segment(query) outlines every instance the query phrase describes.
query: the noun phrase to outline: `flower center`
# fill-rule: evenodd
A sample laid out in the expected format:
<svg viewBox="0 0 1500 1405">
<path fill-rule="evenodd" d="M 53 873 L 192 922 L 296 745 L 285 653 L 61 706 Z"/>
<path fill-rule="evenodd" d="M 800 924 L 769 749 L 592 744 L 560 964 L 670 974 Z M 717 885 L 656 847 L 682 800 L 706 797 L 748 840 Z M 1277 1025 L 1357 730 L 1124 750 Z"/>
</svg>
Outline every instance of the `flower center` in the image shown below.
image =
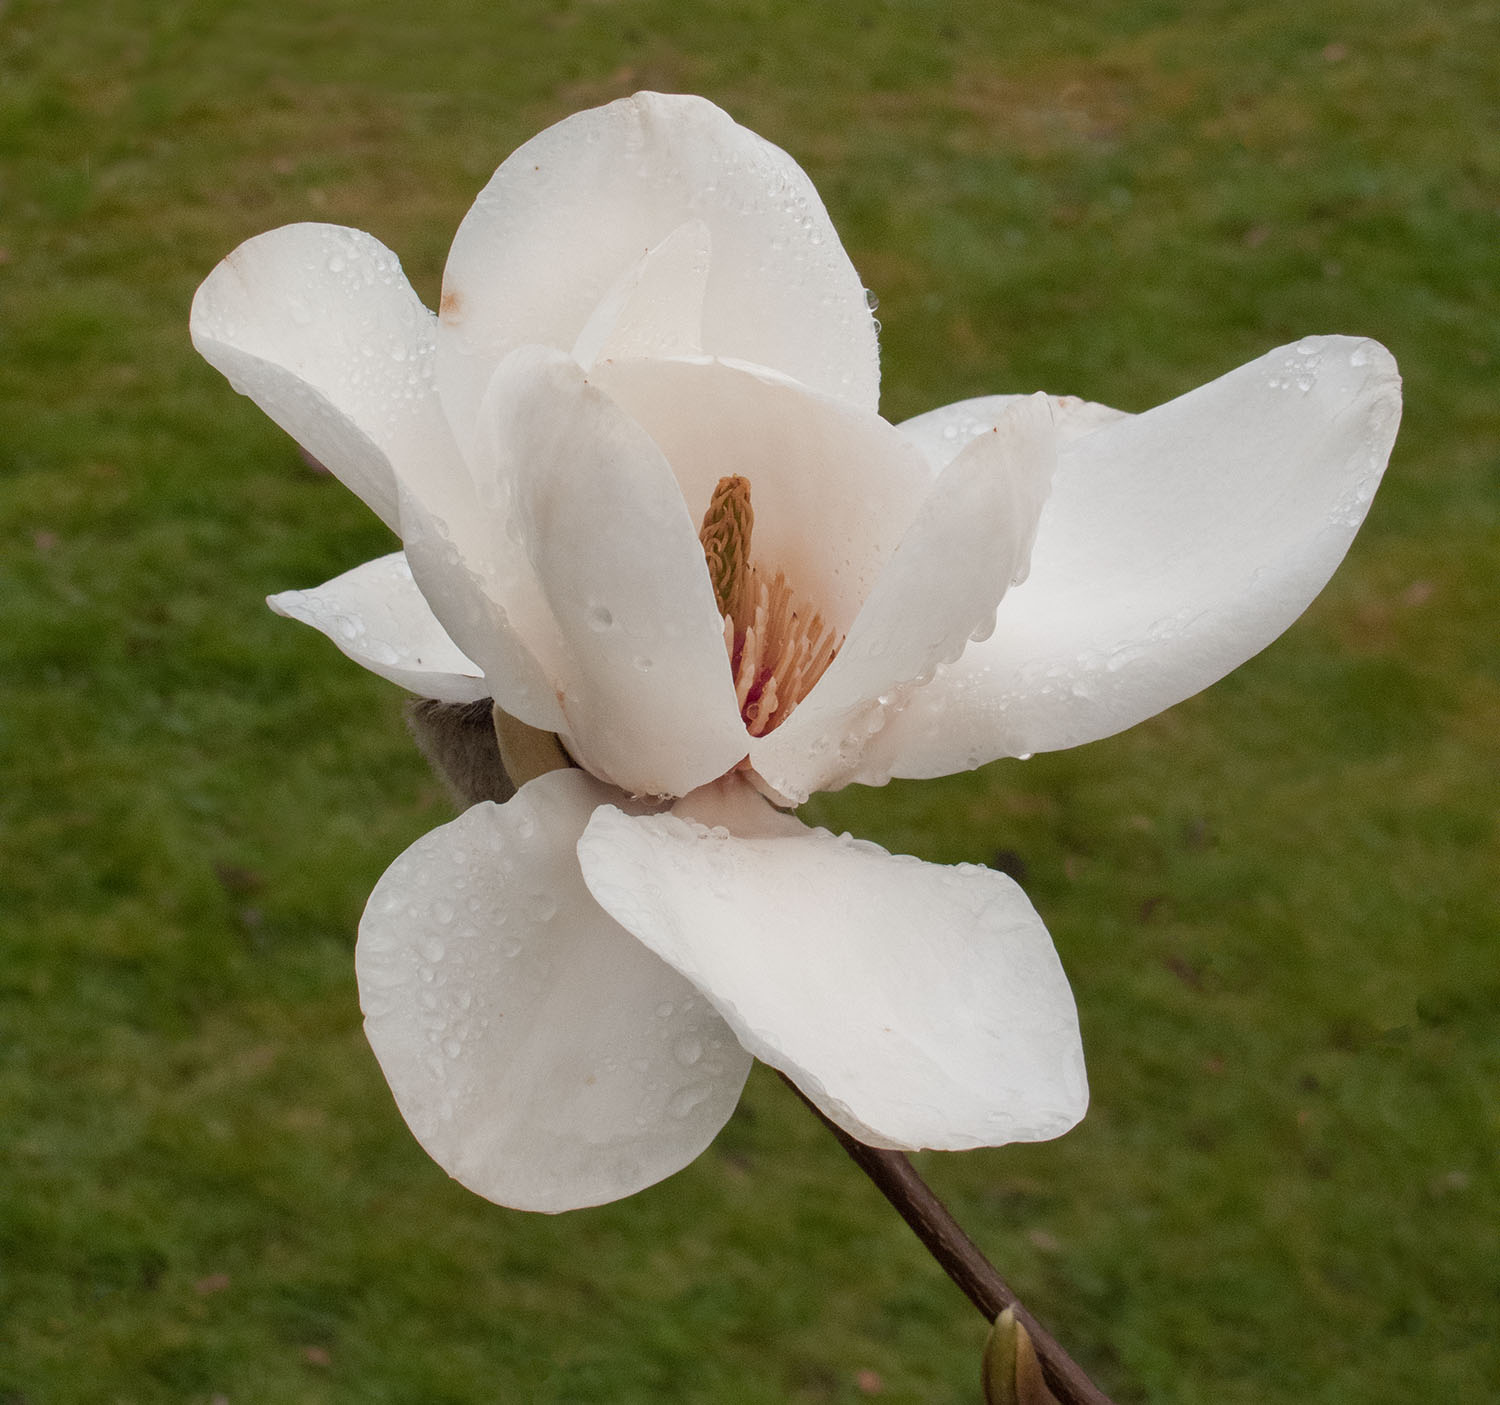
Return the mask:
<svg viewBox="0 0 1500 1405">
<path fill-rule="evenodd" d="M 719 480 L 703 520 L 700 536 L 711 581 L 724 623 L 724 635 L 742 718 L 751 736 L 763 736 L 784 721 L 825 671 L 843 642 L 815 611 L 809 611 L 796 598 L 781 569 L 772 577 L 749 559 L 754 519 L 748 478 L 733 476 Z"/>
</svg>

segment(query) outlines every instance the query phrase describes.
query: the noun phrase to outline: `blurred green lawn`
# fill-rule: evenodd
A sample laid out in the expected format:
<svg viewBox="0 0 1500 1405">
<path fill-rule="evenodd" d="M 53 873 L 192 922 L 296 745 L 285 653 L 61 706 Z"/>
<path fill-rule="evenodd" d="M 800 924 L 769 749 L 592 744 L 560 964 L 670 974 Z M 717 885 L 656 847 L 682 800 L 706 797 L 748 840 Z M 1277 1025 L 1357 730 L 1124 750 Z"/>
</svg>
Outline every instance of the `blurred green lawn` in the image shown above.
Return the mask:
<svg viewBox="0 0 1500 1405">
<path fill-rule="evenodd" d="M 1471 1402 L 1500 1397 L 1500 966 L 1495 809 L 1500 756 L 1500 14 L 1494 4 L 1334 3 L 803 3 L 655 0 L 189 2 L 9 0 L 0 30 L 0 1403 L 295 1402 L 972 1402 L 983 1325 L 785 1089 L 758 1071 L 738 1116 L 693 1168 L 626 1203 L 551 1219 L 498 1210 L 451 1184 L 407 1135 L 360 1033 L 350 949 L 363 898 L 391 858 L 450 812 L 402 732 L 399 695 L 261 603 L 390 549 L 382 527 L 191 353 L 185 327 L 193 287 L 251 233 L 308 217 L 368 228 L 396 250 L 431 303 L 451 232 L 497 161 L 549 121 L 640 87 L 703 92 L 796 155 L 819 185 L 884 318 L 885 411 L 894 419 L 968 394 L 1047 387 L 1141 410 L 1306 332 L 1370 333 L 1394 349 L 1406 376 L 1408 414 L 1385 487 L 1335 583 L 1284 640 L 1214 690 L 1111 742 L 951 779 L 817 799 L 809 816 L 934 860 L 1018 863 L 1074 978 L 1091 1063 L 1093 1111 L 1059 1143 L 919 1160 L 1037 1313 L 1122 1402 Z"/>
</svg>

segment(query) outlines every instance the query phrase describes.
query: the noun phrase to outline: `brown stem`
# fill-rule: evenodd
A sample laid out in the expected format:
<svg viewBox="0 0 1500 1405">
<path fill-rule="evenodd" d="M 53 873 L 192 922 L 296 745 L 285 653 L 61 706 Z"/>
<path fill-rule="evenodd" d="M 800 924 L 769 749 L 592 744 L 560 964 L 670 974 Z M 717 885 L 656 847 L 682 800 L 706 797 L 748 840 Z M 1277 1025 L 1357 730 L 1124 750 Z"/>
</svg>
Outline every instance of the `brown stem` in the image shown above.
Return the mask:
<svg viewBox="0 0 1500 1405">
<path fill-rule="evenodd" d="M 1010 1307 L 1030 1335 L 1049 1387 L 1063 1405 L 1113 1405 L 1044 1327 L 1029 1312 L 902 1153 L 874 1148 L 858 1141 L 826 1117 L 783 1073 L 783 1080 L 833 1134 L 851 1158 L 885 1196 L 956 1285 L 990 1323 L 1005 1309 Z"/>
</svg>

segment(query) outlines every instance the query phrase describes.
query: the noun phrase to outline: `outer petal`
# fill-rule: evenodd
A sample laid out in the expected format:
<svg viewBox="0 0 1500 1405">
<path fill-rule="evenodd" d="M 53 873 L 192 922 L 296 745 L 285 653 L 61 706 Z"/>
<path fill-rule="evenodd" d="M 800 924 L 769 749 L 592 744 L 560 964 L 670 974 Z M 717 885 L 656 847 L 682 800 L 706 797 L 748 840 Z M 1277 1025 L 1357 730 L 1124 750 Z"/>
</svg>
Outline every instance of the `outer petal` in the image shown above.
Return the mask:
<svg viewBox="0 0 1500 1405">
<path fill-rule="evenodd" d="M 494 492 L 502 504 L 508 499 L 516 536 L 525 549 L 566 651 L 557 680 L 571 750 L 584 768 L 635 794 L 684 794 L 731 769 L 744 756 L 746 740 L 723 647 L 723 629 L 695 528 L 669 465 L 646 433 L 590 381 L 572 358 L 540 347 L 516 352 L 498 373 L 486 402 L 485 423 L 493 432 Z"/>
<path fill-rule="evenodd" d="M 397 478 L 421 475 L 429 464 L 454 459 L 457 450 L 434 389 L 432 371 L 434 320 L 407 283 L 395 255 L 370 235 L 337 226 L 307 223 L 283 227 L 247 241 L 222 261 L 195 294 L 191 317 L 192 340 L 202 355 L 354 491 L 393 529 L 398 529 Z"/>
<path fill-rule="evenodd" d="M 591 899 L 580 876 L 573 846 L 595 806 L 613 793 L 576 770 L 539 776 L 503 806 L 482 804 L 420 840 L 395 862 L 376 887 L 362 920 L 356 960 L 366 1031 L 404 1117 L 423 1146 L 456 1180 L 491 1200 L 518 1208 L 557 1212 L 626 1196 L 675 1172 L 702 1152 L 734 1109 L 751 1061 L 692 986 L 618 927 Z"/>
<path fill-rule="evenodd" d="M 782 725 L 764 738 L 752 739 L 750 757 L 756 772 L 778 793 L 801 802 L 815 789 L 836 788 L 852 777 L 867 742 L 912 689 L 930 680 L 938 666 L 958 658 L 973 635 L 990 633 L 998 604 L 1010 584 L 1024 578 L 1040 513 L 1057 459 L 1048 398 L 1037 394 L 1005 407 L 998 424 L 977 437 L 944 469 L 859 612 L 838 655 L 804 701 Z"/>
<path fill-rule="evenodd" d="M 995 634 L 916 694 L 873 744 L 859 779 L 879 784 L 891 775 L 928 777 L 976 766 L 994 758 L 1076 745 L 1121 731 L 1208 686 L 1271 642 L 1308 606 L 1348 549 L 1385 468 L 1400 418 L 1400 382 L 1390 353 L 1374 342 L 1327 336 L 1284 347 L 1153 411 L 1104 426 L 1066 448 L 1039 528 L 1029 580 L 1007 596 L 998 613 Z"/>
<path fill-rule="evenodd" d="M 897 428 L 919 446 L 935 474 L 942 471 L 971 441 L 1000 424 L 1014 406 L 1032 399 L 1026 395 L 993 395 L 968 399 L 931 410 L 900 423 Z M 1053 424 L 1059 450 L 1114 421 L 1130 417 L 1125 412 L 1073 396 L 1050 396 Z"/>
<path fill-rule="evenodd" d="M 702 220 L 711 234 L 713 255 L 704 304 L 703 347 L 707 352 L 774 367 L 818 389 L 873 411 L 879 398 L 876 329 L 859 280 L 810 181 L 792 159 L 701 98 L 645 93 L 567 118 L 527 143 L 502 164 L 458 230 L 445 273 L 442 312 L 447 358 L 476 357 L 491 367 L 516 346 L 533 343 L 570 348 L 601 298 L 639 257 L 688 220 Z M 449 407 L 462 439 L 485 379 L 454 369 Z"/>
<path fill-rule="evenodd" d="M 276 613 L 308 624 L 330 638 L 346 656 L 383 677 L 420 695 L 451 702 L 476 701 L 492 693 L 479 671 L 446 634 L 413 581 L 404 553 L 398 552 L 361 565 L 311 590 L 282 592 L 267 601 Z"/>
<path fill-rule="evenodd" d="M 545 731 L 564 731 L 564 719 L 546 663 L 557 655 L 556 632 L 549 615 L 534 606 L 535 585 L 521 549 L 505 535 L 497 518 L 482 507 L 471 483 L 456 476 L 444 492 L 419 497 L 403 492 L 401 504 L 402 534 L 414 580 L 448 635 L 482 668 L 492 695 L 505 712 Z"/>
<path fill-rule="evenodd" d="M 1017 886 L 1003 875 L 978 867 L 945 868 L 891 855 L 873 845 L 802 828 L 783 816 L 781 834 L 741 838 L 670 815 L 630 817 L 608 806 L 597 811 L 578 846 L 585 880 L 606 911 L 702 989 L 751 1052 L 789 1075 L 826 1114 L 855 1136 L 876 1146 L 957 1149 L 1058 1136 L 1082 1117 L 1088 1094 L 1072 995 L 1045 928 Z"/>
</svg>

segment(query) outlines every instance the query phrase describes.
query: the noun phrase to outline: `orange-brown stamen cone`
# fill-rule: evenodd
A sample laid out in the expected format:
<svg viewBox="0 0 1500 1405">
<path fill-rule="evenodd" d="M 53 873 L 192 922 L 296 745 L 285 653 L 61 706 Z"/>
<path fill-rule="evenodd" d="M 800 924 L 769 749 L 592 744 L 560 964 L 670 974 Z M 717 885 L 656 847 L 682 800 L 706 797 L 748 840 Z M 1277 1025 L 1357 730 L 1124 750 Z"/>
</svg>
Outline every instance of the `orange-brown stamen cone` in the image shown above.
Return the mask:
<svg viewBox="0 0 1500 1405">
<path fill-rule="evenodd" d="M 725 625 L 725 640 L 742 717 L 751 735 L 762 736 L 784 721 L 826 670 L 842 642 L 817 614 L 799 606 L 782 570 L 770 577 L 749 559 L 754 520 L 748 479 L 737 476 L 722 478 L 716 486 L 699 532 L 708 569 Z"/>
</svg>

